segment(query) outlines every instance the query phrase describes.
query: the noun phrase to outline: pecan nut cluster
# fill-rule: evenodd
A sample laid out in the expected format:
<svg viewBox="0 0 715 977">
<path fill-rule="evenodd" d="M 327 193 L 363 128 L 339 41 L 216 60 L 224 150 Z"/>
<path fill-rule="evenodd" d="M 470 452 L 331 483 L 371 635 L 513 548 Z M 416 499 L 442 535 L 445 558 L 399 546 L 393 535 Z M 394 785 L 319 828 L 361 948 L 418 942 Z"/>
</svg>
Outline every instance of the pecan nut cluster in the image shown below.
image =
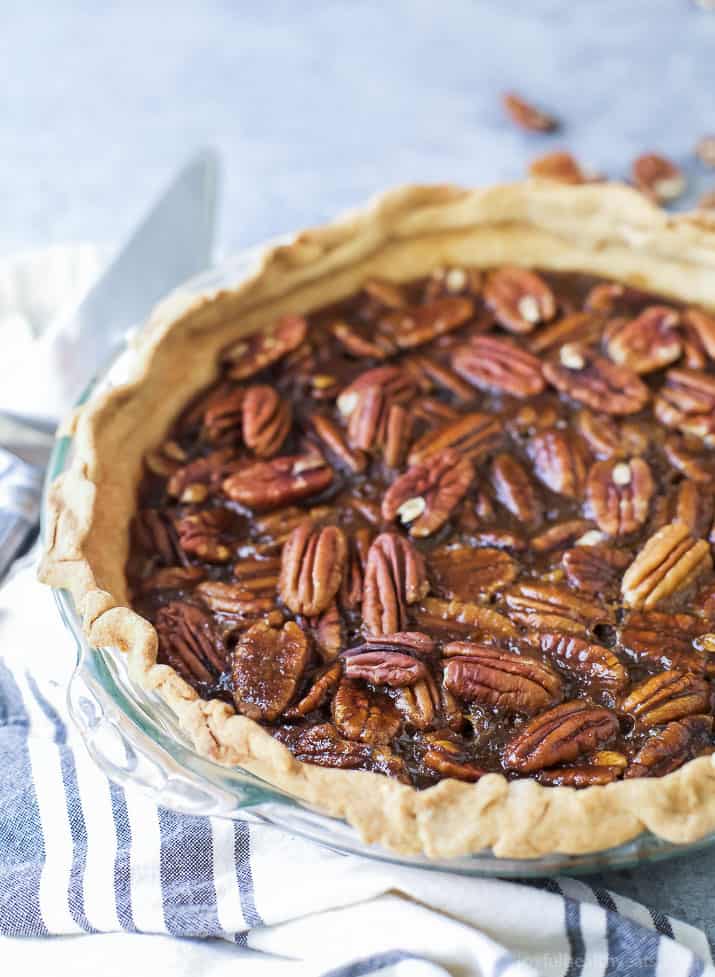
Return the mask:
<svg viewBox="0 0 715 977">
<path fill-rule="evenodd" d="M 285 315 L 223 350 L 215 383 L 188 404 L 160 444 L 147 454 L 126 570 L 134 606 L 157 627 L 160 659 L 205 698 L 219 698 L 264 727 L 302 761 L 323 766 L 374 771 L 423 789 L 446 777 L 473 783 L 490 772 L 574 789 L 666 774 L 712 750 L 715 664 L 715 504 L 715 320 L 711 312 L 581 274 L 508 266 L 486 269 L 440 265 L 430 276 L 406 283 L 371 277 L 357 293 L 308 315 Z"/>
</svg>

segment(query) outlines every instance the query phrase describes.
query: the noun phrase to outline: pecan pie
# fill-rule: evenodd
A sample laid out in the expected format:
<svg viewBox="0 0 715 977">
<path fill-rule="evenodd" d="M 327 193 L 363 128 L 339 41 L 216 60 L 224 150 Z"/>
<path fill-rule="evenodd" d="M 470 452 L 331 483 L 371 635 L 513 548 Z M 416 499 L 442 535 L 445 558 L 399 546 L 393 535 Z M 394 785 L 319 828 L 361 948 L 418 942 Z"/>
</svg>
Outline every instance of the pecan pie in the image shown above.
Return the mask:
<svg viewBox="0 0 715 977">
<path fill-rule="evenodd" d="M 234 290 L 160 309 L 139 340 L 136 379 L 83 407 L 75 421 L 75 459 L 51 492 L 51 526 L 41 575 L 51 584 L 71 587 L 92 643 L 128 650 L 132 676 L 168 701 L 200 750 L 223 764 L 239 764 L 322 810 L 346 817 L 368 839 L 402 851 L 451 856 L 489 846 L 500 856 L 592 850 L 619 843 L 647 827 L 674 841 L 692 839 L 714 828 L 715 528 L 715 228 L 695 218 L 666 216 L 634 191 L 612 186 L 564 186 L 537 182 L 478 191 L 433 186 L 394 191 L 365 211 L 270 251 L 255 275 Z"/>
</svg>

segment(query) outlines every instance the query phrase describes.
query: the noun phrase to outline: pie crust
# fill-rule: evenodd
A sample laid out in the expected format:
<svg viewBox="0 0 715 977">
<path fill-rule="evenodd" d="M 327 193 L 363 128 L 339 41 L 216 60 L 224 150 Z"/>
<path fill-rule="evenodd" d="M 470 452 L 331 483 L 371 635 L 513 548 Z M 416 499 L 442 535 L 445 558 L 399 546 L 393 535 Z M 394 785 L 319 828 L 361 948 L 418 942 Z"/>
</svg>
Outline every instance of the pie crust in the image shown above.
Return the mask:
<svg viewBox="0 0 715 977">
<path fill-rule="evenodd" d="M 160 443 L 175 416 L 192 396 L 215 379 L 219 350 L 286 313 L 304 313 L 353 293 L 369 275 L 404 281 L 429 273 L 437 265 L 491 266 L 504 263 L 596 274 L 715 309 L 715 221 L 702 214 L 672 216 L 655 207 L 639 193 L 621 185 L 560 186 L 543 180 L 472 190 L 445 185 L 403 187 L 391 191 L 335 222 L 300 234 L 290 242 L 266 250 L 255 273 L 234 288 L 190 300 L 179 291 L 159 305 L 136 341 L 132 380 L 90 400 L 72 417 L 73 456 L 70 468 L 55 481 L 48 495 L 46 549 L 39 575 L 45 583 L 70 590 L 89 641 L 95 647 L 117 647 L 128 654 L 131 679 L 158 694 L 175 712 L 198 752 L 223 765 L 238 765 L 322 812 L 348 820 L 365 840 L 401 853 L 446 858 L 491 848 L 497 857 L 533 858 L 552 852 L 575 854 L 605 849 L 631 840 L 646 828 L 673 843 L 692 842 L 715 828 L 715 755 L 700 757 L 662 778 L 625 780 L 590 788 L 545 787 L 530 779 L 510 781 L 492 772 L 473 784 L 448 779 L 422 791 L 375 773 L 324 768 L 300 762 L 269 733 L 224 702 L 203 700 L 170 666 L 157 664 L 157 636 L 154 627 L 130 608 L 125 568 L 144 452 Z"/>
</svg>

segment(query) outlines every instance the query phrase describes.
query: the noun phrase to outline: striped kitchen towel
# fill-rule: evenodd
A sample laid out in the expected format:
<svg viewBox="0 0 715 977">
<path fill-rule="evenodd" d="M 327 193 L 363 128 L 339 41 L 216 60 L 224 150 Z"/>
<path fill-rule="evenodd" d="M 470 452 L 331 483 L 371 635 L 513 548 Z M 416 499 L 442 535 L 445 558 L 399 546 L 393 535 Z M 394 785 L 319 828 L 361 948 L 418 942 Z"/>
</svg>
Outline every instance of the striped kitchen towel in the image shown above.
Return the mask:
<svg viewBox="0 0 715 977">
<path fill-rule="evenodd" d="M 248 947 L 253 950 L 241 974 L 426 977 L 437 975 L 624 975 L 644 977 L 715 974 L 708 941 L 700 930 L 585 882 L 565 878 L 527 883 L 466 878 L 341 855 L 270 828 L 212 818 L 187 817 L 158 807 L 142 794 L 112 785 L 94 765 L 65 717 L 64 696 L 75 653 L 71 640 L 61 626 L 49 592 L 35 583 L 32 567 L 19 572 L 0 593 L 0 921 L 0 937 L 116 933 L 205 938 L 201 946 L 220 948 L 223 964 L 231 941 L 231 974 Z M 200 965 L 202 973 L 229 973 L 228 969 Z"/>
</svg>

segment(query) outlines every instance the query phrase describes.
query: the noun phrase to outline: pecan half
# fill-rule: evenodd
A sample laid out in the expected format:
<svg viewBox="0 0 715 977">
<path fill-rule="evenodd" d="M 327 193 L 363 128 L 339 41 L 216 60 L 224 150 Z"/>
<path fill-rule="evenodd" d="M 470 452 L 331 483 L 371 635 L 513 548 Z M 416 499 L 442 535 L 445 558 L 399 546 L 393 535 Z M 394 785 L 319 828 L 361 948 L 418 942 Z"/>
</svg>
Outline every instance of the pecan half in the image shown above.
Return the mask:
<svg viewBox="0 0 715 977">
<path fill-rule="evenodd" d="M 344 677 L 339 684 L 332 702 L 333 720 L 340 733 L 347 738 L 375 745 L 388 743 L 400 732 L 402 725 L 401 717 L 393 703 L 386 695 L 369 690 L 359 682 Z"/>
<path fill-rule="evenodd" d="M 673 523 L 664 527 L 650 537 L 623 576 L 621 591 L 625 604 L 635 609 L 650 609 L 693 582 L 699 574 L 713 567 L 708 544 L 705 540 L 696 540 L 691 537 L 687 526 L 681 523 Z"/>
<path fill-rule="evenodd" d="M 164 605 L 157 612 L 156 627 L 159 638 L 159 657 L 170 665 L 190 684 L 213 683 L 226 668 L 226 654 L 223 645 L 214 630 L 211 618 L 198 607 L 184 602 L 176 601 Z"/>
<path fill-rule="evenodd" d="M 528 452 L 534 466 L 534 471 L 539 480 L 555 493 L 572 498 L 580 498 L 583 494 L 588 468 L 588 454 L 583 444 L 571 432 L 558 429 L 551 429 L 535 435 L 528 446 Z"/>
<path fill-rule="evenodd" d="M 518 584 L 506 591 L 505 598 L 511 619 L 536 630 L 561 631 L 571 634 L 582 634 L 597 624 L 610 623 L 613 619 L 613 612 L 596 601 L 577 595 L 570 589 L 555 584 L 526 582 Z"/>
<path fill-rule="evenodd" d="M 535 107 L 514 92 L 507 92 L 502 95 L 502 103 L 503 107 L 513 122 L 520 127 L 527 130 L 541 132 L 547 132 L 555 130 L 558 126 L 558 121 L 552 116 Z"/>
<path fill-rule="evenodd" d="M 629 682 L 627 670 L 612 651 L 600 645 L 589 643 L 579 638 L 552 632 L 539 635 L 539 646 L 543 654 L 560 670 L 587 689 L 594 692 L 602 689 L 615 693 L 621 692 Z"/>
<path fill-rule="evenodd" d="M 233 379 L 247 379 L 276 362 L 288 353 L 296 349 L 304 340 L 307 334 L 307 321 L 300 315 L 284 315 L 268 328 L 244 338 L 233 344 L 224 351 L 222 358 L 223 362 L 229 365 L 228 375 Z"/>
<path fill-rule="evenodd" d="M 267 558 L 263 559 L 247 558 L 236 562 L 233 567 L 233 574 L 236 581 L 244 588 L 249 590 L 255 594 L 272 595 L 276 593 L 280 568 L 280 558 Z"/>
<path fill-rule="evenodd" d="M 518 633 L 516 628 L 508 618 L 490 608 L 469 601 L 445 600 L 430 597 L 425 599 L 413 614 L 418 625 L 426 631 L 477 639 L 514 638 Z"/>
<path fill-rule="evenodd" d="M 444 646 L 443 653 L 448 660 L 444 670 L 444 684 L 451 693 L 464 701 L 481 703 L 501 713 L 532 716 L 556 704 L 562 697 L 560 679 L 548 665 L 531 658 L 500 649 L 467 642 L 453 642 Z"/>
<path fill-rule="evenodd" d="M 348 539 L 348 551 L 339 598 L 341 606 L 348 610 L 356 609 L 362 603 L 363 593 L 363 580 L 367 557 L 372 539 L 372 531 L 366 528 L 357 529 Z"/>
<path fill-rule="evenodd" d="M 477 295 L 481 292 L 482 280 L 482 272 L 478 267 L 444 266 L 436 269 L 431 274 L 424 291 L 424 301 L 430 301 L 444 295 L 457 295 L 462 294 Z"/>
<path fill-rule="evenodd" d="M 231 471 L 235 463 L 235 456 L 231 448 L 218 450 L 195 460 L 176 470 L 167 483 L 167 493 L 185 503 L 201 503 L 219 488 L 223 480 Z"/>
<path fill-rule="evenodd" d="M 205 405 L 203 416 L 203 429 L 208 440 L 216 444 L 234 441 L 239 438 L 242 428 L 244 389 L 240 387 L 220 388 L 216 396 L 211 397 Z"/>
<path fill-rule="evenodd" d="M 313 616 L 321 613 L 330 605 L 340 586 L 347 554 L 347 540 L 342 530 L 334 526 L 319 528 L 307 519 L 294 530 L 283 548 L 279 588 L 281 598 L 293 613 Z"/>
<path fill-rule="evenodd" d="M 600 529 L 611 536 L 626 535 L 633 532 L 646 522 L 655 488 L 649 465 L 641 458 L 635 458 L 628 461 L 605 460 L 597 462 L 590 470 L 587 482 L 587 502 Z"/>
<path fill-rule="evenodd" d="M 361 393 L 370 388 L 376 387 L 381 390 L 386 400 L 393 403 L 405 403 L 412 399 L 417 390 L 414 380 L 408 371 L 399 366 L 390 365 L 375 368 L 362 373 L 348 386 L 342 391 L 337 400 L 337 406 L 340 413 L 344 418 L 349 418 L 357 406 Z"/>
<path fill-rule="evenodd" d="M 395 688 L 411 685 L 427 676 L 427 669 L 424 662 L 405 653 L 388 648 L 384 650 L 369 646 L 362 646 L 343 653 L 344 674 L 351 679 L 362 679 L 374 685 L 384 685 Z"/>
<path fill-rule="evenodd" d="M 576 429 L 585 438 L 593 452 L 600 458 L 625 457 L 643 455 L 649 446 L 649 438 L 647 430 L 637 422 L 625 420 L 621 421 L 607 415 L 593 413 L 586 408 L 578 412 L 576 419 Z"/>
<path fill-rule="evenodd" d="M 705 448 L 702 441 L 696 435 L 688 435 L 672 434 L 665 439 L 663 449 L 669 463 L 688 478 L 701 485 L 711 483 L 715 477 L 715 462 L 710 451 Z"/>
<path fill-rule="evenodd" d="M 536 273 L 514 266 L 503 266 L 489 274 L 484 290 L 484 298 L 487 304 L 493 311 L 500 324 L 509 331 L 518 334 L 529 333 L 540 323 L 550 321 L 556 313 L 556 302 L 552 291 L 543 279 Z"/>
<path fill-rule="evenodd" d="M 574 761 L 580 756 L 600 747 L 616 736 L 619 730 L 618 719 L 614 713 L 605 708 L 592 705 L 582 699 L 558 705 L 530 721 L 519 735 L 509 744 L 502 761 L 506 769 L 527 773 L 533 773 L 544 768 Z"/>
<path fill-rule="evenodd" d="M 156 571 L 145 578 L 141 582 L 141 590 L 145 593 L 166 590 L 176 590 L 187 591 L 204 578 L 204 572 L 200 567 L 167 566 Z"/>
<path fill-rule="evenodd" d="M 423 558 L 409 541 L 393 533 L 382 533 L 373 542 L 368 553 L 364 577 L 362 613 L 364 622 L 368 630 L 374 634 L 390 634 L 404 630 L 407 622 L 407 606 L 415 603 L 425 597 L 429 589 Z"/>
<path fill-rule="evenodd" d="M 532 537 L 530 544 L 535 553 L 545 553 L 560 549 L 567 546 L 594 529 L 593 521 L 581 519 L 573 519 L 550 526 L 537 536 Z"/>
<path fill-rule="evenodd" d="M 484 594 L 490 594 L 500 589 L 514 580 L 518 573 L 518 566 L 515 560 L 506 553 L 498 549 L 489 547 L 479 548 L 457 544 L 445 546 L 431 551 L 429 559 L 429 565 L 435 584 L 435 591 L 439 596 L 466 601 Z"/>
<path fill-rule="evenodd" d="M 632 178 L 638 189 L 657 202 L 666 202 L 677 198 L 684 192 L 686 185 L 685 177 L 680 169 L 672 161 L 661 155 L 653 153 L 645 153 L 635 159 L 632 165 Z"/>
<path fill-rule="evenodd" d="M 538 358 L 506 341 L 489 336 L 473 336 L 468 343 L 457 348 L 452 357 L 452 365 L 457 373 L 479 389 L 502 391 L 517 397 L 527 397 L 543 392 L 545 385 L 541 370 L 541 363 Z"/>
<path fill-rule="evenodd" d="M 713 522 L 714 501 L 711 493 L 704 492 L 701 486 L 694 481 L 684 480 L 674 487 L 665 499 L 665 505 L 663 509 L 663 523 L 670 522 L 680 522 L 687 526 L 691 534 L 695 537 L 707 537 Z"/>
<path fill-rule="evenodd" d="M 441 427 L 426 434 L 413 445 L 408 456 L 409 465 L 419 465 L 448 449 L 454 449 L 464 458 L 475 461 L 492 451 L 502 439 L 502 428 L 499 419 L 493 415 L 479 412 L 465 414 Z"/>
<path fill-rule="evenodd" d="M 397 283 L 381 277 L 372 277 L 363 283 L 363 290 L 373 299 L 385 307 L 392 309 L 399 309 L 407 306 L 407 298 L 401 286 Z"/>
<path fill-rule="evenodd" d="M 555 786 L 564 786 L 576 789 L 581 789 L 592 786 L 600 786 L 616 781 L 622 772 L 621 768 L 617 766 L 595 765 L 578 766 L 553 768 L 539 771 L 536 775 L 538 782 L 544 785 Z"/>
<path fill-rule="evenodd" d="M 293 706 L 285 710 L 284 714 L 286 718 L 295 719 L 303 717 L 320 708 L 335 690 L 340 680 L 342 672 L 342 666 L 338 661 L 321 668 L 312 679 L 310 687 L 300 700 Z"/>
<path fill-rule="evenodd" d="M 543 515 L 541 501 L 530 478 L 521 464 L 511 454 L 501 453 L 492 462 L 491 471 L 492 481 L 497 499 L 503 505 L 522 523 L 534 527 L 540 523 Z"/>
<path fill-rule="evenodd" d="M 474 397 L 474 392 L 472 386 L 463 380 L 448 367 L 428 355 L 414 354 L 405 364 L 407 368 L 416 371 L 423 385 L 426 378 L 430 384 L 450 393 L 459 401 L 471 401 Z M 446 407 L 443 401 L 434 401 L 434 403 L 441 404 Z"/>
<path fill-rule="evenodd" d="M 251 509 L 262 510 L 280 507 L 322 492 L 332 483 L 334 475 L 333 470 L 318 453 L 302 455 L 278 457 L 270 461 L 252 463 L 243 466 L 223 481 L 222 486 L 224 493 L 230 498 Z"/>
<path fill-rule="evenodd" d="M 629 368 L 638 374 L 645 374 L 664 368 L 677 360 L 682 355 L 682 344 L 677 329 L 680 317 L 676 310 L 666 306 L 650 306 L 634 319 L 623 319 L 613 320 L 606 329 L 604 336 L 607 353 L 614 362 Z"/>
<path fill-rule="evenodd" d="M 221 620 L 231 624 L 239 630 L 249 627 L 262 617 L 268 616 L 268 623 L 282 624 L 283 618 L 281 613 L 276 611 L 274 598 L 270 596 L 257 596 L 249 590 L 243 589 L 240 585 L 220 581 L 206 580 L 196 588 L 196 593 L 210 610 Z"/>
<path fill-rule="evenodd" d="M 681 315 L 681 327 L 686 355 L 686 365 L 701 369 L 706 366 L 708 360 L 715 360 L 715 316 L 695 307 L 690 307 Z M 688 362 L 689 357 L 695 357 L 694 362 Z"/>
<path fill-rule="evenodd" d="M 280 628 L 274 628 L 263 622 L 258 622 L 240 636 L 232 656 L 232 675 L 234 700 L 238 712 L 252 719 L 270 722 L 278 718 L 287 707 L 297 691 L 298 685 L 309 659 L 309 649 L 307 637 L 298 625 L 289 621 Z"/>
<path fill-rule="evenodd" d="M 707 711 L 709 707 L 710 687 L 706 680 L 700 676 L 676 671 L 666 671 L 650 677 L 635 685 L 621 703 L 621 709 L 638 721 L 640 725 L 647 727 L 662 724 Z"/>
<path fill-rule="evenodd" d="M 344 646 L 344 634 L 343 621 L 336 602 L 332 602 L 326 610 L 316 617 L 305 618 L 304 622 L 308 628 L 315 647 L 324 662 L 331 662 L 335 660 Z"/>
<path fill-rule="evenodd" d="M 388 523 L 398 518 L 404 524 L 409 525 L 410 536 L 425 537 L 437 531 L 448 519 L 465 494 L 473 478 L 472 464 L 453 450 L 449 449 L 436 456 L 432 456 L 427 463 L 412 466 L 408 471 L 394 481 L 385 494 L 382 504 L 382 516 Z"/>
<path fill-rule="evenodd" d="M 272 387 L 265 385 L 255 385 L 248 388 L 244 394 L 242 430 L 245 444 L 257 457 L 268 458 L 277 453 L 288 435 L 292 421 L 292 412 L 290 404 L 282 398 Z"/>
<path fill-rule="evenodd" d="M 404 782 L 409 782 L 403 761 L 387 749 L 370 746 L 366 743 L 352 741 L 341 737 L 338 731 L 332 723 L 320 723 L 312 726 L 290 726 L 278 727 L 272 731 L 275 738 L 285 745 L 298 760 L 325 767 L 348 769 L 361 769 L 386 774 Z"/>
<path fill-rule="evenodd" d="M 396 652 L 427 660 L 433 657 L 436 650 L 435 641 L 427 634 L 417 631 L 406 631 L 390 634 L 366 636 L 364 644 L 357 649 L 353 649 L 348 654 L 354 651 L 365 651 Z"/>
<path fill-rule="evenodd" d="M 228 543 L 227 531 L 231 525 L 232 516 L 226 509 L 214 508 L 183 515 L 174 521 L 180 547 L 185 553 L 195 556 L 208 563 L 227 563 L 234 553 Z"/>
<path fill-rule="evenodd" d="M 667 427 L 675 428 L 686 434 L 692 434 L 701 438 L 708 446 L 715 446 L 715 377 L 696 370 L 686 369 L 670 369 L 666 375 L 666 382 L 656 397 L 654 407 L 655 416 Z"/>
<path fill-rule="evenodd" d="M 447 777 L 468 782 L 476 782 L 487 772 L 469 758 L 463 744 L 454 741 L 443 731 L 432 734 L 428 734 L 424 737 L 427 748 L 421 758 L 423 766 L 443 777 Z"/>
<path fill-rule="evenodd" d="M 436 299 L 426 304 L 392 312 L 382 318 L 380 323 L 399 348 L 404 349 L 417 347 L 459 327 L 468 321 L 474 315 L 474 304 L 470 297 L 456 296 Z"/>
<path fill-rule="evenodd" d="M 617 365 L 607 358 L 600 356 L 592 349 L 581 344 L 573 343 L 561 347 L 558 360 L 546 362 L 543 367 L 544 377 L 559 391 L 595 410 L 610 414 L 625 415 L 636 413 L 644 407 L 649 398 L 649 390 L 635 372 L 624 366 Z"/>
<path fill-rule="evenodd" d="M 382 360 L 394 354 L 396 350 L 395 344 L 386 336 L 374 333 L 374 329 L 366 326 L 359 328 L 353 324 L 349 324 L 343 321 L 336 321 L 330 328 L 333 335 L 350 354 L 354 356 Z"/>
<path fill-rule="evenodd" d="M 622 574 L 631 562 L 631 555 L 626 551 L 602 544 L 574 546 L 563 554 L 562 563 L 569 585 L 580 591 L 609 600 L 615 598 L 619 593 Z"/>
<path fill-rule="evenodd" d="M 373 386 L 363 389 L 358 395 L 357 403 L 350 416 L 348 430 L 348 441 L 353 448 L 369 453 L 383 452 L 387 464 L 392 468 L 400 464 L 410 438 L 411 428 L 411 417 L 403 405 L 393 402 L 381 387 Z"/>
<path fill-rule="evenodd" d="M 619 635 L 620 643 L 630 658 L 639 664 L 652 669 L 686 671 L 701 674 L 705 674 L 707 663 L 706 656 L 695 649 L 693 642 L 704 626 L 696 617 L 686 614 L 670 614 L 651 612 L 631 612 Z"/>
<path fill-rule="evenodd" d="M 364 471 L 367 465 L 367 456 L 363 451 L 351 449 L 347 444 L 339 427 L 328 417 L 321 415 L 313 415 L 312 420 L 313 428 L 327 450 L 344 466 L 350 471 L 356 473 Z"/>
<path fill-rule="evenodd" d="M 590 343 L 599 339 L 604 327 L 603 316 L 591 312 L 574 312 L 541 328 L 528 338 L 528 347 L 533 354 L 539 354 L 572 342 Z"/>
<path fill-rule="evenodd" d="M 627 291 L 625 286 L 621 284 L 612 282 L 603 282 L 592 287 L 589 291 L 584 302 L 584 308 L 590 311 L 612 313 L 621 300 L 626 296 Z"/>
<path fill-rule="evenodd" d="M 701 715 L 693 715 L 668 724 L 649 739 L 635 755 L 624 774 L 625 778 L 652 777 L 663 776 L 677 769 L 687 761 L 703 753 L 711 751 L 713 720 L 711 716 Z"/>
<path fill-rule="evenodd" d="M 411 685 L 400 688 L 395 695 L 394 703 L 406 723 L 419 730 L 426 730 L 433 726 L 439 715 L 441 704 L 440 691 L 437 687 L 431 675 L 428 671 L 424 677 Z"/>
<path fill-rule="evenodd" d="M 137 541 L 144 550 L 156 557 L 164 564 L 171 565 L 182 559 L 182 549 L 179 544 L 174 526 L 170 518 L 162 510 L 148 508 L 139 510 L 133 522 L 132 531 Z"/>
</svg>

